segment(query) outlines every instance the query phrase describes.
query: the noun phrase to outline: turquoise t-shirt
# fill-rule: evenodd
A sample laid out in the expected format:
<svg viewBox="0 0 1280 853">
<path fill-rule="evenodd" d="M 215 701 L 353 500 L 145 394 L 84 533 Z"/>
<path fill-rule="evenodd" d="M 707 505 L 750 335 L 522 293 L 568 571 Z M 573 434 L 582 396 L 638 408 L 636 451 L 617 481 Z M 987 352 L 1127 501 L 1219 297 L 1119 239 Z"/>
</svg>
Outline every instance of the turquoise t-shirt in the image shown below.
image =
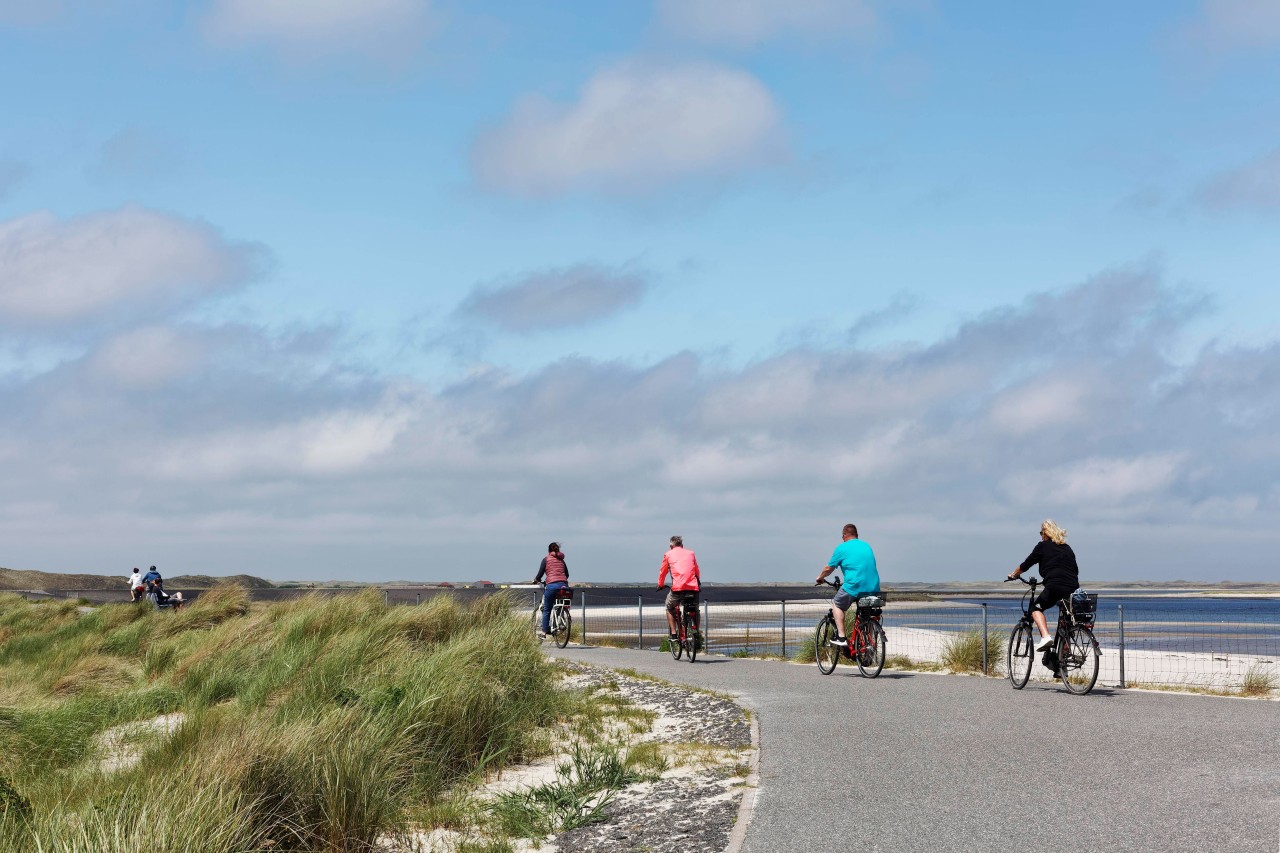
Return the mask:
<svg viewBox="0 0 1280 853">
<path fill-rule="evenodd" d="M 860 539 L 854 538 L 843 542 L 835 548 L 828 565 L 840 569 L 843 575 L 842 589 L 851 596 L 856 597 L 880 593 L 880 582 L 874 554 L 870 546 Z"/>
</svg>

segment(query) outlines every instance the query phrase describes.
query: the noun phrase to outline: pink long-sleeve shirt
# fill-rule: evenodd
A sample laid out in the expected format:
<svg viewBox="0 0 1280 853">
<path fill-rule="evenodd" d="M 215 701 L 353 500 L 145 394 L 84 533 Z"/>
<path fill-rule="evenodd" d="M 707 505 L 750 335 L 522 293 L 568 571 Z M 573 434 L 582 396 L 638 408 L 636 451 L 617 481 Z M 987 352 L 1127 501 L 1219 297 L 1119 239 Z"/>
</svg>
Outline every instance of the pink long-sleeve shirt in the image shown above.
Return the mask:
<svg viewBox="0 0 1280 853">
<path fill-rule="evenodd" d="M 658 585 L 663 585 L 669 571 L 672 576 L 672 591 L 687 591 L 700 590 L 700 574 L 695 552 L 682 547 L 673 547 L 664 555 L 660 569 Z"/>
</svg>

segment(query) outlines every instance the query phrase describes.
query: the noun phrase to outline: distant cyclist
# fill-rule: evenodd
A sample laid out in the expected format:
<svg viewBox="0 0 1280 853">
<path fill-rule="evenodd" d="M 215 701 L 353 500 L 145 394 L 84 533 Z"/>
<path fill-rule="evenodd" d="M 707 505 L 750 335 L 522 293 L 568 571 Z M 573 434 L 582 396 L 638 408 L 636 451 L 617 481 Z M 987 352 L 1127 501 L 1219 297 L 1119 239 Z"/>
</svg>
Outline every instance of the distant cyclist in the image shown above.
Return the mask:
<svg viewBox="0 0 1280 853">
<path fill-rule="evenodd" d="M 1044 610 L 1059 604 L 1079 588 L 1077 560 L 1071 547 L 1066 544 L 1067 532 L 1051 520 L 1045 519 L 1040 528 L 1041 541 L 1037 543 L 1030 555 L 1007 577 L 1013 580 L 1037 564 L 1044 586 L 1032 606 L 1032 617 L 1041 635 L 1041 641 L 1036 647 L 1036 651 L 1042 651 L 1053 645 Z"/>
<path fill-rule="evenodd" d="M 665 604 L 669 629 L 669 639 L 674 641 L 678 638 L 681 603 L 691 601 L 695 608 L 699 605 L 700 572 L 695 553 L 684 547 L 682 536 L 672 536 L 669 540 L 669 550 L 664 554 L 660 568 L 658 583 L 659 591 L 663 588 L 668 572 L 671 576 L 671 590 L 666 599 Z"/>
<path fill-rule="evenodd" d="M 144 590 L 140 568 L 134 567 L 132 572 L 127 581 L 129 585 L 132 601 L 136 602 L 143 598 Z"/>
<path fill-rule="evenodd" d="M 874 554 L 870 546 L 858 538 L 857 526 L 849 522 L 842 529 L 842 543 L 836 547 L 828 564 L 823 567 L 815 583 L 822 584 L 830 573 L 838 569 L 842 572 L 843 582 L 834 598 L 832 611 L 838 635 L 830 641 L 832 645 L 845 646 L 847 642 L 844 626 L 845 613 L 860 597 L 880 594 L 880 581 Z"/>
<path fill-rule="evenodd" d="M 548 546 L 548 553 L 543 559 L 533 583 L 545 582 L 540 638 L 545 638 L 550 632 L 550 616 L 555 594 L 559 591 L 568 587 L 569 572 L 565 560 L 565 556 L 557 542 L 551 542 Z"/>
</svg>

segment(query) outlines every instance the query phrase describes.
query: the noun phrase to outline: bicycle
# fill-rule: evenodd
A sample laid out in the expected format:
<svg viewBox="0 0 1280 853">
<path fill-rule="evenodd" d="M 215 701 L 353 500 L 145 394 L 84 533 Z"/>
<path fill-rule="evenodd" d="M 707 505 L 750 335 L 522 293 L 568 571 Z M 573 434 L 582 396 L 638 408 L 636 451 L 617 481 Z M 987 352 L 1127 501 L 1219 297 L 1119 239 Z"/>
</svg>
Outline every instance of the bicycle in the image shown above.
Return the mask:
<svg viewBox="0 0 1280 853">
<path fill-rule="evenodd" d="M 1097 594 L 1077 593 L 1059 602 L 1058 620 L 1052 643 L 1045 653 L 1043 663 L 1051 669 L 1069 692 L 1079 695 L 1088 694 L 1095 685 L 1099 673 L 1100 650 L 1092 631 L 1096 610 Z M 1023 615 L 1011 632 L 1006 651 L 1008 675 L 1014 689 L 1022 689 L 1028 681 L 1034 664 L 1035 649 L 1031 603 L 1035 600 L 1037 587 L 1043 582 L 1036 578 L 1028 580 L 1019 577 L 1015 579 L 1030 586 L 1022 601 Z"/>
<path fill-rule="evenodd" d="M 841 656 L 845 656 L 855 661 L 861 674 L 868 678 L 875 678 L 882 672 L 886 654 L 886 638 L 880 622 L 885 598 L 881 595 L 860 597 L 856 602 L 852 630 L 847 631 L 847 647 L 836 647 L 830 643 L 837 635 L 834 617 L 831 608 L 819 621 L 815 629 L 814 649 L 817 666 L 822 674 L 829 675 L 834 671 Z M 838 583 L 822 581 L 822 585 L 838 588 Z"/>
<path fill-rule="evenodd" d="M 566 587 L 556 592 L 548 622 L 551 631 L 548 635 L 559 648 L 563 649 L 568 645 L 572 624 L 571 609 L 573 592 L 570 588 Z M 540 596 L 539 602 L 533 611 L 532 620 L 535 632 L 540 634 L 544 604 L 544 599 Z"/>
<path fill-rule="evenodd" d="M 677 621 L 678 634 L 675 640 L 668 639 L 671 654 L 675 660 L 680 660 L 683 653 L 687 653 L 687 658 L 690 663 L 695 661 L 701 639 L 699 631 L 699 617 L 695 594 L 679 592 L 681 617 Z"/>
</svg>

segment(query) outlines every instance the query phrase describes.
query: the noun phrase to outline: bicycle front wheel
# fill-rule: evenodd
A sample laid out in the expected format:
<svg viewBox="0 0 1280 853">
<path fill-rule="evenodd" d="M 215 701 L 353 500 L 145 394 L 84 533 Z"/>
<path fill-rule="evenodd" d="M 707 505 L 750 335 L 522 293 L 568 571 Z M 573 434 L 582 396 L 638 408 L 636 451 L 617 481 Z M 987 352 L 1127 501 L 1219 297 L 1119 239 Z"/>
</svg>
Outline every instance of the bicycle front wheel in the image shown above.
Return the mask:
<svg viewBox="0 0 1280 853">
<path fill-rule="evenodd" d="M 690 663 L 694 662 L 697 656 L 699 637 L 695 618 L 690 614 L 686 613 L 684 617 L 684 627 L 685 641 L 687 645 L 687 655 Z"/>
<path fill-rule="evenodd" d="M 1034 644 L 1030 627 L 1025 624 L 1019 624 L 1012 630 L 1007 646 L 1007 670 L 1009 679 L 1014 689 L 1022 689 L 1029 679 L 1034 663 Z"/>
<path fill-rule="evenodd" d="M 834 619 L 828 614 L 818 624 L 815 631 L 814 648 L 815 660 L 820 671 L 824 674 L 831 674 L 836 668 L 841 650 L 830 643 L 836 636 Z"/>
<path fill-rule="evenodd" d="M 543 605 L 540 603 L 532 609 L 532 625 L 535 637 L 542 633 L 542 621 Z"/>
<path fill-rule="evenodd" d="M 857 658 L 857 664 L 862 676 L 869 678 L 875 678 L 880 674 L 883 668 L 886 654 L 886 639 L 882 628 L 878 622 L 868 621 L 861 627 L 862 637 L 862 649 Z"/>
<path fill-rule="evenodd" d="M 1095 685 L 1098 676 L 1100 661 L 1100 653 L 1098 644 L 1091 631 L 1082 625 L 1076 625 L 1070 631 L 1066 645 L 1066 654 L 1059 662 L 1059 677 L 1067 691 L 1080 695 L 1087 694 Z"/>
<path fill-rule="evenodd" d="M 570 638 L 571 630 L 571 614 L 567 607 L 558 611 L 553 629 L 553 635 L 556 646 L 562 649 L 567 646 Z"/>
</svg>

